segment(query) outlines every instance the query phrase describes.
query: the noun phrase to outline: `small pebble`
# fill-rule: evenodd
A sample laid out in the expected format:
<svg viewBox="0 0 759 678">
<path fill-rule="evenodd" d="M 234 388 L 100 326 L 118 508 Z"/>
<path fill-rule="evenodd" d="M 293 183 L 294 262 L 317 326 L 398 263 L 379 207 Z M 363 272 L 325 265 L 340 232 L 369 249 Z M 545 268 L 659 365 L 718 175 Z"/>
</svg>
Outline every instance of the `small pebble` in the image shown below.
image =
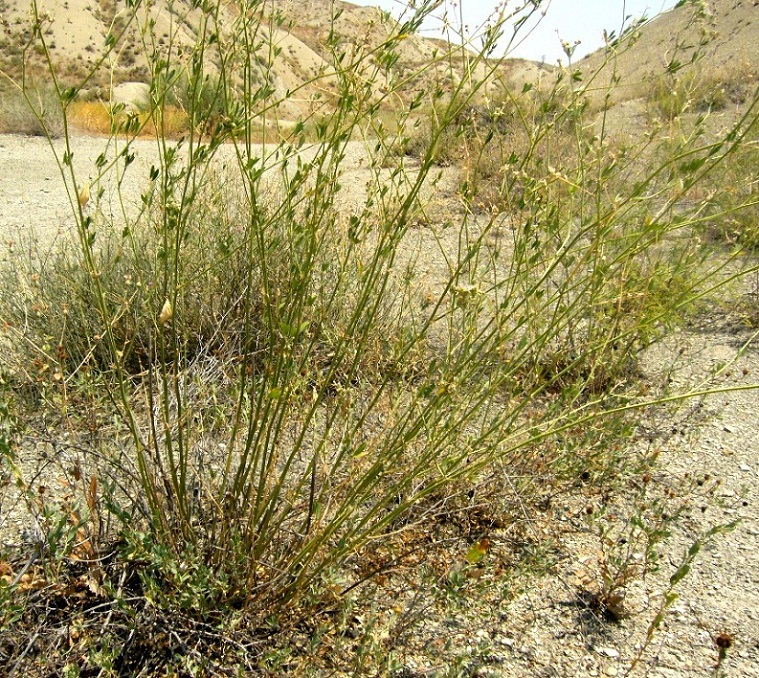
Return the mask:
<svg viewBox="0 0 759 678">
<path fill-rule="evenodd" d="M 598 648 L 597 652 L 602 655 L 611 658 L 615 658 L 619 657 L 619 653 L 616 649 L 612 648 L 602 647 L 603 648 Z"/>
</svg>

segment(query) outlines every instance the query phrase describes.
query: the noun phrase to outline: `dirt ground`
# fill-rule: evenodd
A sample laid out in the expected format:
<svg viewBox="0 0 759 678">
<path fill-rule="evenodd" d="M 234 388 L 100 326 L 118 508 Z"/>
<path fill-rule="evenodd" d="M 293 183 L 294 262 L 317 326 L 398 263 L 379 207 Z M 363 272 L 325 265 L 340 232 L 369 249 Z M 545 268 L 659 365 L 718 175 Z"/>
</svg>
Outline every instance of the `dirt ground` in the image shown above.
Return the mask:
<svg viewBox="0 0 759 678">
<path fill-rule="evenodd" d="M 506 602 L 484 600 L 454 615 L 428 617 L 421 625 L 417 638 L 401 656 L 407 676 L 444 675 L 446 656 L 478 657 L 468 676 L 623 676 L 642 643 L 668 582 L 699 535 L 711 526 L 739 521 L 733 531 L 719 535 L 697 555 L 691 572 L 677 587 L 678 597 L 633 674 L 659 678 L 718 675 L 759 678 L 759 391 L 746 388 L 759 382 L 759 350 L 755 344 L 744 346 L 753 334 L 740 319 L 729 313 L 676 333 L 668 342 L 651 350 L 644 361 L 645 377 L 655 381 L 670 371 L 675 384 L 727 389 L 686 404 L 676 413 L 652 417 L 640 443 L 660 446 L 660 480 L 699 476 L 720 480 L 715 501 L 692 508 L 665 543 L 660 555 L 660 568 L 631 594 L 632 614 L 617 624 L 599 624 L 585 617 L 576 603 L 577 589 L 589 575 L 598 556 L 598 541 L 582 524 L 582 507 L 566 505 L 567 536 L 562 544 L 562 556 L 552 572 Z M 9 242 L 33 236 L 52 242 L 71 233 L 71 202 L 45 139 L 0 135 L 0 260 L 6 256 Z M 148 142 L 135 145 L 136 161 L 122 183 L 126 211 L 137 209 L 153 155 Z M 105 142 L 99 138 L 75 137 L 73 161 L 80 183 L 94 179 L 96 160 Z M 354 164 L 357 194 L 368 176 L 361 168 L 361 149 L 358 145 L 346 162 Z M 102 183 L 101 209 L 115 208 L 116 181 Z M 728 638 L 732 641 L 720 663 L 718 643 Z M 434 643 L 445 637 L 448 650 L 438 653 Z"/>
</svg>

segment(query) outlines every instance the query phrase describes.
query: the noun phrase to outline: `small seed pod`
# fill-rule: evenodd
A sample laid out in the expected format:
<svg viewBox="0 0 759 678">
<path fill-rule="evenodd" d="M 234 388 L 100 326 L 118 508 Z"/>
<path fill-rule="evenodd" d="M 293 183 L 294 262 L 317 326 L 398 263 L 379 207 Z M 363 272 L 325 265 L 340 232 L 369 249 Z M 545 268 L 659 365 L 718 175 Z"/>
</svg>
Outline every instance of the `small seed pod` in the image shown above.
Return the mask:
<svg viewBox="0 0 759 678">
<path fill-rule="evenodd" d="M 88 183 L 79 189 L 78 194 L 78 199 L 79 205 L 83 208 L 88 204 L 90 197 L 90 187 Z"/>
<path fill-rule="evenodd" d="M 164 304 L 159 315 L 158 320 L 160 324 L 165 324 L 173 318 L 173 310 L 170 301 L 167 299 Z"/>
</svg>

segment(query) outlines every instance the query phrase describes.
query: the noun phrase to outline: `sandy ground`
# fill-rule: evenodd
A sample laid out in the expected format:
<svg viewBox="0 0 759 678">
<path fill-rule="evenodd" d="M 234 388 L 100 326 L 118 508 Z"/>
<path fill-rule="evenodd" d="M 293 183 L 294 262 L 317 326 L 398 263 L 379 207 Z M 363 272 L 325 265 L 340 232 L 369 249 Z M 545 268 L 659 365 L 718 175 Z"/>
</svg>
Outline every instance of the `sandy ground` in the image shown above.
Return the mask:
<svg viewBox="0 0 759 678">
<path fill-rule="evenodd" d="M 61 163 L 66 149 L 62 139 L 55 142 L 55 155 L 43 137 L 24 137 L 13 135 L 0 135 L 0 197 L 3 206 L 0 218 L 0 231 L 4 239 L 39 237 L 45 240 L 59 234 L 71 234 L 75 224 L 72 214 L 72 201 L 76 201 L 76 193 L 69 194 L 62 180 Z M 98 175 L 95 162 L 106 146 L 104 140 L 84 137 L 74 144 L 72 167 L 77 186 L 89 185 Z M 138 151 L 134 171 L 127 174 L 124 180 L 124 191 L 130 204 L 136 206 L 141 191 L 147 186 L 147 174 L 153 157 L 144 151 Z M 117 209 L 116 195 L 117 178 L 111 173 L 101 184 L 104 191 L 102 206 Z M 111 149 L 108 156 L 112 158 L 118 153 L 118 149 Z"/>
<path fill-rule="evenodd" d="M 718 537 L 698 555 L 691 574 L 677 587 L 680 595 L 634 674 L 659 678 L 720 675 L 759 678 L 759 390 L 742 390 L 708 396 L 702 401 L 700 420 L 652 421 L 650 433 L 661 446 L 661 474 L 673 478 L 699 474 L 721 479 L 717 500 L 702 510 L 695 510 L 682 522 L 661 551 L 661 573 L 651 576 L 639 593 L 640 611 L 618 625 L 595 627 L 583 623 L 574 601 L 577 580 L 586 564 L 598 549 L 591 535 L 575 529 L 563 544 L 564 556 L 551 574 L 509 602 L 481 606 L 474 617 L 429 618 L 423 625 L 420 638 L 450 638 L 454 652 L 464 656 L 477 652 L 477 670 L 464 675 L 521 676 L 623 676 L 642 641 L 660 595 L 688 548 L 705 528 L 741 519 L 735 531 Z M 64 189 L 56 163 L 44 139 L 0 135 L 0 260 L 5 256 L 8 241 L 28 237 L 50 238 L 72 232 L 70 197 Z M 659 378 L 663 366 L 676 365 L 675 379 L 690 385 L 704 381 L 715 387 L 743 387 L 758 382 L 759 352 L 754 346 L 740 351 L 751 332 L 722 317 L 712 323 L 682 332 L 647 356 L 645 370 L 652 380 Z M 137 159 L 121 184 L 127 210 L 136 209 L 153 158 L 151 145 L 140 142 L 132 149 Z M 96 159 L 103 149 L 103 139 L 75 138 L 73 165 L 79 184 L 96 178 Z M 439 661 L 422 645 L 402 656 L 408 676 L 443 675 Z M 726 632 L 734 641 L 718 673 L 716 636 Z M 361 173 L 361 147 L 357 144 L 346 161 L 355 167 L 357 192 L 368 176 Z M 107 209 L 116 193 L 116 177 L 103 179 L 100 209 Z M 715 368 L 740 354 L 735 363 L 710 382 Z M 569 506 L 567 520 L 581 521 Z M 62 141 L 55 146 L 62 153 Z"/>
</svg>

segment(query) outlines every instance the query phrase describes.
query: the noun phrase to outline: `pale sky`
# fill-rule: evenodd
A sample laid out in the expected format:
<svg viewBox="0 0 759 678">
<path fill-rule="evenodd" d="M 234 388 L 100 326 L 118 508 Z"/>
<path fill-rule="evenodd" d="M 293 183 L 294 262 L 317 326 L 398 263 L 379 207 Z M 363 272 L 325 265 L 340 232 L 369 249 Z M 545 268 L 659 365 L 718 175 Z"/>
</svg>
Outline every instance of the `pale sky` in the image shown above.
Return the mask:
<svg viewBox="0 0 759 678">
<path fill-rule="evenodd" d="M 621 28 L 630 24 L 624 17 L 631 16 L 636 18 L 645 14 L 650 18 L 674 6 L 677 0 L 542 0 L 539 11 L 546 14 L 531 32 L 528 26 L 524 26 L 508 55 L 553 63 L 563 56 L 561 40 L 571 43 L 580 40 L 572 59 L 577 59 L 603 45 L 603 30 L 619 33 Z M 442 8 L 435 13 L 441 15 L 447 9 L 449 22 L 458 26 L 461 12 L 470 34 L 485 23 L 499 4 L 498 0 L 459 0 L 442 0 Z M 349 0 L 356 4 L 379 6 L 397 16 L 407 4 L 401 0 Z M 443 22 L 430 20 L 426 26 L 425 33 L 431 36 L 438 36 Z M 509 14 L 527 0 L 507 0 L 501 4 Z M 456 37 L 451 34 L 448 38 L 452 40 Z"/>
</svg>

